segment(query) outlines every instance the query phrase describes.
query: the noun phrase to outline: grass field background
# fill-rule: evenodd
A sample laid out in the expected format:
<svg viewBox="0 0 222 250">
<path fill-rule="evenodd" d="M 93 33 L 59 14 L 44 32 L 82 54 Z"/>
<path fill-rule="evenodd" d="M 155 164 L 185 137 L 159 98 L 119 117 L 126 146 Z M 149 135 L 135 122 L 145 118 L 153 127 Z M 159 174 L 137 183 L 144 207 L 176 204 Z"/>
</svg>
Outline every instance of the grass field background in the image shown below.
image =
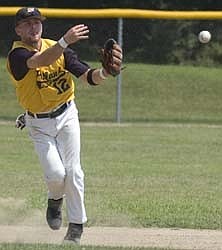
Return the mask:
<svg viewBox="0 0 222 250">
<path fill-rule="evenodd" d="M 148 227 L 152 226 L 163 227 L 201 228 L 222 229 L 222 186 L 221 181 L 222 175 L 221 171 L 222 159 L 222 133 L 221 128 L 198 126 L 161 126 L 155 125 L 151 126 L 141 125 L 111 127 L 107 126 L 92 126 L 82 125 L 82 162 L 86 177 L 86 204 L 89 218 L 88 225 L 94 225 Z M 1 155 L 1 173 L 0 177 L 2 202 L 12 199 L 5 208 L 5 216 L 1 219 L 0 223 L 9 223 L 13 224 L 21 222 L 36 209 L 45 210 L 47 199 L 41 169 L 26 131 L 18 131 L 11 125 L 1 125 L 0 136 L 2 142 L 0 146 Z M 11 205 L 14 199 L 15 207 Z"/>
<path fill-rule="evenodd" d="M 221 68 L 194 67 L 188 66 L 176 66 L 136 64 L 125 64 L 126 68 L 122 72 L 122 87 L 121 114 L 122 122 L 148 122 L 152 121 L 163 122 L 197 122 L 222 123 L 222 117 L 221 113 L 222 107 L 222 95 L 221 72 Z M 80 82 L 76 82 L 76 102 L 79 109 L 81 121 L 108 121 L 115 122 L 116 118 L 116 79 L 111 77 L 101 86 L 92 87 L 84 85 Z M 13 87 L 5 68 L 5 58 L 0 59 L 0 96 L 1 100 L 0 105 L 0 119 L 14 119 L 18 112 L 22 112 L 17 103 Z M 91 63 L 92 67 L 97 66 L 99 64 Z"/>
<path fill-rule="evenodd" d="M 86 192 L 85 197 L 89 226 L 96 226 L 163 227 L 222 229 L 222 173 L 221 169 L 222 161 L 222 100 L 221 68 L 211 68 L 172 66 L 161 66 L 137 64 L 129 64 L 123 72 L 122 97 L 122 124 L 115 124 L 116 83 L 112 77 L 103 86 L 93 87 L 77 84 L 76 101 L 80 111 L 80 116 L 82 136 L 82 163 L 85 174 Z M 0 120 L 0 137 L 1 167 L 0 224 L 22 224 L 36 212 L 45 213 L 47 201 L 46 189 L 39 163 L 26 129 L 22 131 L 15 129 L 13 121 L 21 109 L 18 105 L 11 83 L 4 67 L 5 59 L 1 59 L 0 70 Z M 14 245 L 0 245 L 0 249 L 16 249 Z M 21 246 L 17 249 L 29 249 L 28 246 Z M 49 249 L 42 246 L 38 249 Z M 36 249 L 33 245 L 30 249 Z"/>
</svg>

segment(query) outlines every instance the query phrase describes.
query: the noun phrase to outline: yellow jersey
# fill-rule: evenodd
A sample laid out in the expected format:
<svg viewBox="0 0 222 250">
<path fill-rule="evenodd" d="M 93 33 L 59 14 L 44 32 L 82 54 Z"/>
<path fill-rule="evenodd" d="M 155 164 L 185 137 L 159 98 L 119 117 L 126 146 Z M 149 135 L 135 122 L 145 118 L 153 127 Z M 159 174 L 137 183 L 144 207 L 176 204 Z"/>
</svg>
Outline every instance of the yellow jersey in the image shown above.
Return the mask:
<svg viewBox="0 0 222 250">
<path fill-rule="evenodd" d="M 11 76 L 16 89 L 16 93 L 18 100 L 20 104 L 25 110 L 29 110 L 33 113 L 38 113 L 50 111 L 61 104 L 69 101 L 74 99 L 74 83 L 73 78 L 71 73 L 65 69 L 65 61 L 63 53 L 55 62 L 48 66 L 41 67 L 33 69 L 29 69 L 26 75 L 20 80 L 16 80 L 13 75 L 10 66 L 8 59 L 7 62 L 7 68 Z M 37 51 L 34 48 L 27 45 L 20 41 L 14 41 L 11 51 L 17 48 L 24 48 L 30 51 Z M 56 43 L 56 41 L 41 38 L 42 43 L 40 52 L 42 52 Z"/>
</svg>

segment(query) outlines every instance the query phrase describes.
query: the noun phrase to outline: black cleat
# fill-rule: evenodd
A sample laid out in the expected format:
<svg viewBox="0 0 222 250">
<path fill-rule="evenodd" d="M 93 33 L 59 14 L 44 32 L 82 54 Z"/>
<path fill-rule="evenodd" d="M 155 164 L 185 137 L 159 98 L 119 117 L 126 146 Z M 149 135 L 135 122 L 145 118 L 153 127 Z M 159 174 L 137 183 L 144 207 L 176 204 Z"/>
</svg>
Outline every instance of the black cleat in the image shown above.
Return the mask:
<svg viewBox="0 0 222 250">
<path fill-rule="evenodd" d="M 52 230 L 57 230 L 61 227 L 62 223 L 62 208 L 63 198 L 62 198 L 58 200 L 50 199 L 48 199 L 48 206 L 46 214 L 46 219 L 49 226 Z"/>
<path fill-rule="evenodd" d="M 79 245 L 80 243 L 81 236 L 83 231 L 83 224 L 81 224 L 69 223 L 69 224 L 68 228 L 67 233 L 64 239 L 64 243 L 67 243 Z"/>
</svg>

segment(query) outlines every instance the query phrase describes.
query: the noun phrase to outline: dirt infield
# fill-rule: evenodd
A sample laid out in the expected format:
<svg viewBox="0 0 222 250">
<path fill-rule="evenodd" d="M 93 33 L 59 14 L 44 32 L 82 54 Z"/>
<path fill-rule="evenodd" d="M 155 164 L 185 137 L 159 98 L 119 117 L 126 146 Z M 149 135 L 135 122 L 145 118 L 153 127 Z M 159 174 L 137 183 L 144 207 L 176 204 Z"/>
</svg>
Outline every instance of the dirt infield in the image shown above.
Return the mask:
<svg viewBox="0 0 222 250">
<path fill-rule="evenodd" d="M 126 228 L 102 227 L 88 227 L 85 228 L 81 243 L 81 245 L 119 246 L 142 247 L 156 247 L 176 249 L 199 250 L 222 250 L 222 231 L 208 230 L 173 229 L 161 229 L 157 228 L 141 229 Z M 62 228 L 58 231 L 51 231 L 47 226 L 38 226 L 34 227 L 28 226 L 16 226 L 0 225 L 0 242 L 6 242 L 10 243 L 14 242 L 25 243 L 47 243 L 62 244 L 66 229 Z"/>
</svg>

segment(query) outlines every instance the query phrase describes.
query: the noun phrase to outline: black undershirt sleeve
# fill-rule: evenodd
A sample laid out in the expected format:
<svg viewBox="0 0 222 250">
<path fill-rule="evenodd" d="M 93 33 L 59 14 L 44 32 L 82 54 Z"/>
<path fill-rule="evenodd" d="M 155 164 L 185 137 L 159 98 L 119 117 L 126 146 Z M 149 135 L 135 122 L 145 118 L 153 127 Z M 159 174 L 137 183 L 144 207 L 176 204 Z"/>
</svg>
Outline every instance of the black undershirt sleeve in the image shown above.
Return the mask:
<svg viewBox="0 0 222 250">
<path fill-rule="evenodd" d="M 33 56 L 36 52 L 34 51 L 30 51 L 24 48 L 14 48 L 16 49 L 12 50 L 8 56 L 9 64 L 13 77 L 18 81 L 24 78 L 24 77 L 27 73 L 29 69 L 26 63 L 29 58 Z"/>
<path fill-rule="evenodd" d="M 82 61 L 78 59 L 77 54 L 72 49 L 68 48 L 67 47 L 64 51 L 65 65 L 65 69 L 72 73 L 72 74 L 78 78 L 87 71 L 90 67 L 89 65 Z"/>
<path fill-rule="evenodd" d="M 30 51 L 24 48 L 17 48 L 10 52 L 10 53 L 8 57 L 10 68 L 13 75 L 15 79 L 19 81 L 20 80 L 24 78 L 24 77 L 27 73 L 29 69 L 26 63 L 28 59 L 36 53 L 35 51 Z M 79 60 L 76 53 L 72 50 L 72 49 L 68 48 L 64 51 L 65 64 L 65 68 L 75 76 L 78 78 L 79 77 L 83 74 L 90 68 L 88 64 Z"/>
</svg>

